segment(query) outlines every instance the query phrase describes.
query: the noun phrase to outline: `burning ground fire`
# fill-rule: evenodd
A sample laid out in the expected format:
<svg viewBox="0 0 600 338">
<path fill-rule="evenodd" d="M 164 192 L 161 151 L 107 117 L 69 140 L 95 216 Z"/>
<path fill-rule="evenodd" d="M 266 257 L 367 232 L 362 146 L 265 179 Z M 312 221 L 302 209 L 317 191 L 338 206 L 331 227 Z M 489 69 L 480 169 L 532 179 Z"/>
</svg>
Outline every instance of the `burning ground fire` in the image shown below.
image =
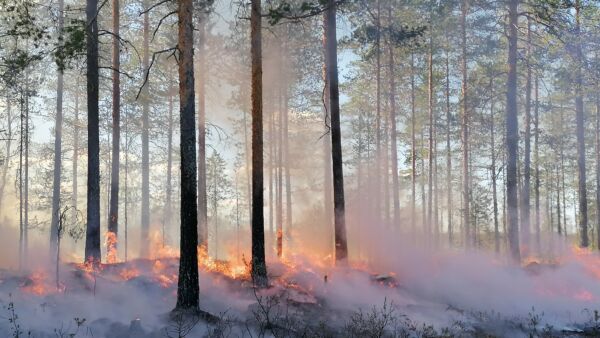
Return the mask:
<svg viewBox="0 0 600 338">
<path fill-rule="evenodd" d="M 107 279 L 115 281 L 129 281 L 141 277 L 148 278 L 165 289 L 175 289 L 178 278 L 178 264 L 179 252 L 176 248 L 162 244 L 162 236 L 157 232 L 151 234 L 150 259 L 137 259 L 126 262 L 120 262 L 116 253 L 117 239 L 114 233 L 108 231 L 105 236 L 107 250 L 105 263 L 95 265 L 90 260 L 83 263 L 74 263 L 68 264 L 71 270 L 63 273 L 77 274 L 86 284 L 88 289 L 94 289 L 98 278 Z M 332 268 L 332 257 L 315 254 L 305 254 L 281 257 L 273 268 L 273 278 L 271 283 L 290 288 L 300 290 L 301 288 L 294 280 L 295 276 L 301 271 L 321 276 L 324 283 L 328 283 L 328 276 L 327 271 Z M 250 285 L 250 273 L 248 264 L 243 257 L 236 262 L 216 259 L 210 255 L 205 247 L 198 246 L 198 269 L 214 277 L 214 281 L 223 280 L 236 281 Z M 56 289 L 54 277 L 40 269 L 30 274 L 20 286 L 21 290 L 28 294 L 41 296 L 65 291 L 65 287 Z M 383 274 L 370 273 L 373 282 L 388 287 L 398 287 L 394 272 Z M 355 270 L 369 273 L 367 263 L 358 263 L 351 265 Z M 309 285 L 302 292 L 309 293 L 313 287 Z"/>
<path fill-rule="evenodd" d="M 271 288 L 263 291 L 265 295 L 284 294 L 288 302 L 305 307 L 339 306 L 339 309 L 352 309 L 377 299 L 389 299 L 410 309 L 418 309 L 427 304 L 443 304 L 442 309 L 459 309 L 461 313 L 471 310 L 474 303 L 484 307 L 488 306 L 508 314 L 514 304 L 524 305 L 518 311 L 522 313 L 534 305 L 544 312 L 548 307 L 562 311 L 563 304 L 570 304 L 566 312 L 586 308 L 593 309 L 600 297 L 600 255 L 590 251 L 573 248 L 558 259 L 548 260 L 528 258 L 519 269 L 493 258 L 476 261 L 457 251 L 416 258 L 423 268 L 421 274 L 410 271 L 419 269 L 414 265 L 408 267 L 399 262 L 396 271 L 376 274 L 367 262 L 356 262 L 345 268 L 332 267 L 331 257 L 319 256 L 316 252 L 283 256 L 268 262 Z M 57 289 L 53 274 L 38 269 L 21 281 L 18 288 L 32 299 L 45 299 L 46 295 L 72 294 L 79 290 L 86 294 L 101 298 L 112 288 L 124 290 L 134 289 L 168 304 L 174 299 L 178 278 L 178 250 L 158 242 L 152 245 L 151 258 L 131 260 L 127 262 L 116 261 L 95 266 L 89 262 L 81 264 L 69 264 L 63 271 L 63 284 Z M 227 305 L 243 303 L 246 307 L 256 302 L 252 294 L 252 285 L 247 264 L 243 257 L 230 261 L 214 259 L 204 247 L 198 247 L 198 264 L 202 299 L 210 298 L 210 293 L 219 290 L 215 298 L 228 294 L 229 303 L 218 298 L 215 303 Z M 456 266 L 450 267 L 449 261 L 462 261 L 469 270 Z"/>
</svg>

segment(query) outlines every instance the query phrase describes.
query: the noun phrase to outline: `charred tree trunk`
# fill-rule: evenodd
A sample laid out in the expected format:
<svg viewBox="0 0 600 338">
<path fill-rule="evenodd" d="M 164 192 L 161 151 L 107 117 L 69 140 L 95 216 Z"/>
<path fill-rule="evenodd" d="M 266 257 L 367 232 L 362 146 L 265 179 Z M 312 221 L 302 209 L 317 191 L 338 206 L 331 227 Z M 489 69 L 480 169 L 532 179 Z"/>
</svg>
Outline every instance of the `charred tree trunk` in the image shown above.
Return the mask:
<svg viewBox="0 0 600 338">
<path fill-rule="evenodd" d="M 335 0 L 328 0 L 328 8 L 326 12 L 327 22 L 327 39 L 326 43 L 327 49 L 327 71 L 329 83 L 329 95 L 331 119 L 332 157 L 334 205 L 335 255 L 336 262 L 344 264 L 347 260 L 348 254 L 346 235 L 345 209 L 344 186 L 342 152 L 340 118 L 339 95 L 338 79 L 337 56 L 336 17 L 336 4 Z"/>
<path fill-rule="evenodd" d="M 86 11 L 86 41 L 87 63 L 87 99 L 88 121 L 88 157 L 87 184 L 87 218 L 85 256 L 85 260 L 90 261 L 94 264 L 99 264 L 101 259 L 100 240 L 100 165 L 99 120 L 99 80 L 98 57 L 98 24 L 97 20 L 98 8 L 98 0 L 87 0 Z"/>
<path fill-rule="evenodd" d="M 586 186 L 586 163 L 585 144 L 584 121 L 583 86 L 583 76 L 582 72 L 583 62 L 583 54 L 582 49 L 580 19 L 581 4 L 580 0 L 575 0 L 576 21 L 575 32 L 576 37 L 575 48 L 575 82 L 576 127 L 577 145 L 578 187 L 579 213 L 580 243 L 581 247 L 588 247 L 589 243 L 588 232 L 587 191 Z"/>
<path fill-rule="evenodd" d="M 263 90 L 262 71 L 261 0 L 251 0 L 251 29 L 252 91 L 251 95 L 252 107 L 252 253 L 251 272 L 254 284 L 260 287 L 266 287 L 268 283 L 265 255 L 264 214 L 263 210 L 264 206 L 263 181 L 263 132 L 262 128 L 263 118 L 263 113 L 262 90 Z"/>
<path fill-rule="evenodd" d="M 517 60 L 518 26 L 518 14 L 519 0 L 510 0 L 508 4 L 508 15 L 509 19 L 508 28 L 509 36 L 508 40 L 509 44 L 508 51 L 508 67 L 509 65 L 506 93 L 507 91 L 506 118 L 506 136 L 507 158 L 506 178 L 507 190 L 508 236 L 510 255 L 514 262 L 518 263 L 521 259 L 519 244 L 517 184 L 517 162 L 519 137 L 518 133 L 517 90 Z"/>
<path fill-rule="evenodd" d="M 193 0 L 179 0 L 178 6 L 179 91 L 180 101 L 180 130 L 181 184 L 180 215 L 181 219 L 180 238 L 180 260 L 176 310 L 188 310 L 197 311 L 199 307 L 199 290 L 197 248 L 198 241 L 197 189 L 196 176 L 197 172 L 196 163 L 196 144 L 194 82 L 193 47 Z"/>
<path fill-rule="evenodd" d="M 112 61 L 113 65 L 112 76 L 112 121 L 112 156 L 111 179 L 110 199 L 109 222 L 107 238 L 107 260 L 110 264 L 116 261 L 118 229 L 119 197 L 119 181 L 120 159 L 120 62 L 119 30 L 120 20 L 119 0 L 113 0 L 112 8 L 113 24 L 113 42 Z"/>
<path fill-rule="evenodd" d="M 51 250 L 50 257 L 57 257 L 56 253 L 58 249 L 58 229 L 60 202 L 60 192 L 62 160 L 62 139 L 63 117 L 63 90 L 64 86 L 63 77 L 63 70 L 59 68 L 57 76 L 56 106 L 55 129 L 54 156 L 53 181 L 52 206 L 51 212 L 50 245 Z M 59 33 L 62 37 L 62 31 L 64 27 L 64 0 L 59 0 L 58 4 L 59 8 L 58 29 Z"/>
<path fill-rule="evenodd" d="M 327 13 L 324 13 L 323 18 L 323 29 L 322 44 L 324 61 L 322 67 L 322 78 L 324 86 L 323 91 L 323 100 L 325 133 L 323 139 L 323 154 L 324 158 L 323 162 L 324 178 L 324 207 L 325 225 L 327 229 L 334 221 L 333 209 L 334 201 L 333 203 L 332 159 L 331 155 L 332 153 L 331 138 L 329 134 L 331 133 L 331 116 L 329 98 L 329 82 L 327 78 Z M 328 231 L 329 236 L 328 241 L 331 245 L 335 245 L 334 232 L 332 231 Z M 332 247 L 332 251 L 334 251 L 336 247 Z"/>
</svg>

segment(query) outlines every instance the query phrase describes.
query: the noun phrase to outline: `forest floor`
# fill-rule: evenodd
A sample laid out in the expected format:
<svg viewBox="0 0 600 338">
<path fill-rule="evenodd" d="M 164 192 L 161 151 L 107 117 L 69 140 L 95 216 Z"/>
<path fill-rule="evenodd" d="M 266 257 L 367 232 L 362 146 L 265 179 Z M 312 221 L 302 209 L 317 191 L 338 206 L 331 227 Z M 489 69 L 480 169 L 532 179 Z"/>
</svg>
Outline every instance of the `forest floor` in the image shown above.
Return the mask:
<svg viewBox="0 0 600 338">
<path fill-rule="evenodd" d="M 409 260 L 396 261 L 398 271 L 376 274 L 363 267 L 325 268 L 299 256 L 289 260 L 269 262 L 270 288 L 256 291 L 244 271 L 238 271 L 226 262 L 214 262 L 200 267 L 201 310 L 210 314 L 198 317 L 172 314 L 176 296 L 178 261 L 176 257 L 132 260 L 128 262 L 104 265 L 97 271 L 84 265 L 70 264 L 61 267 L 61 281 L 57 289 L 53 270 L 38 269 L 26 274 L 0 269 L 0 337 L 313 337 L 527 337 L 600 336 L 600 275 L 600 257 L 591 253 L 575 253 L 551 263 L 534 261 L 517 268 L 497 262 L 491 257 L 453 252 L 426 256 L 413 255 L 420 263 L 407 266 Z"/>
</svg>

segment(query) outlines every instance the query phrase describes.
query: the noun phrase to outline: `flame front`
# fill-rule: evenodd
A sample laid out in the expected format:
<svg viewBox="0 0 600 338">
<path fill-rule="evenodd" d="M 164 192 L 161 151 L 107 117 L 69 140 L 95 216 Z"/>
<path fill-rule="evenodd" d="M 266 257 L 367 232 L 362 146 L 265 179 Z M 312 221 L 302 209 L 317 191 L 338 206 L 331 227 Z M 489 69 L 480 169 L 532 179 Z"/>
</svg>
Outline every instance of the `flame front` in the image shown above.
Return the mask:
<svg viewBox="0 0 600 338">
<path fill-rule="evenodd" d="M 106 259 L 106 263 L 108 264 L 112 264 L 117 263 L 117 235 L 116 233 L 111 231 L 107 231 L 105 235 L 106 239 L 105 244 L 107 248 Z"/>
</svg>

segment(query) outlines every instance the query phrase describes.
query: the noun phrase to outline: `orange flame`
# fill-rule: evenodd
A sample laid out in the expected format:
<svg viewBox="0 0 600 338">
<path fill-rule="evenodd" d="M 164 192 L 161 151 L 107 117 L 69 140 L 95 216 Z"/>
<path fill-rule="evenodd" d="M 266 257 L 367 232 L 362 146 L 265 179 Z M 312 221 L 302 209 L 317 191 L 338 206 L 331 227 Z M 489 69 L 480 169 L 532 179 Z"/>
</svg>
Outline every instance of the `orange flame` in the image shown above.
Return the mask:
<svg viewBox="0 0 600 338">
<path fill-rule="evenodd" d="M 47 284 L 47 274 L 41 271 L 36 271 L 31 274 L 21 285 L 21 289 L 26 292 L 32 294 L 40 296 L 51 292 L 56 289 L 51 287 Z"/>
<path fill-rule="evenodd" d="M 117 235 L 116 233 L 111 231 L 107 231 L 105 235 L 106 239 L 105 244 L 107 248 L 106 261 L 107 264 L 112 264 L 117 263 Z"/>
</svg>

